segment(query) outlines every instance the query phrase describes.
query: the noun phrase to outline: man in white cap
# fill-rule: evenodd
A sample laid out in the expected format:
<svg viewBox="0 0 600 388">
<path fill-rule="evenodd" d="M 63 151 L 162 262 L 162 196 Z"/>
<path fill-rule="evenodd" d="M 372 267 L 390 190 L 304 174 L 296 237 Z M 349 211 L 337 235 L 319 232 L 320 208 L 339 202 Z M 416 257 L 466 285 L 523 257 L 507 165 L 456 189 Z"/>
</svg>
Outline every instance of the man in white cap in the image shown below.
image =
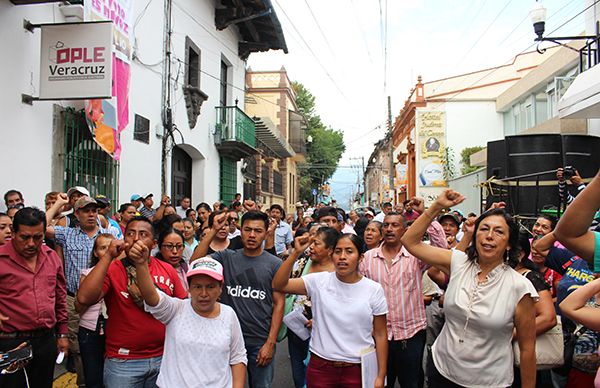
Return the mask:
<svg viewBox="0 0 600 388">
<path fill-rule="evenodd" d="M 89 191 L 85 187 L 79 186 L 75 186 L 67 189 L 66 195 L 68 199 L 68 203 L 64 207 L 65 212 L 62 214 L 66 215 L 58 221 L 57 225 L 59 226 L 74 227 L 78 226 L 78 221 L 74 214 L 74 206 L 77 200 L 83 196 L 90 196 Z"/>
<path fill-rule="evenodd" d="M 134 247 L 130 251 L 129 258 L 136 267 L 138 285 L 145 304 L 145 309 L 167 326 L 165 346 L 164 353 L 157 382 L 157 386 L 188 387 L 205 387 L 212 386 L 240 388 L 244 387 L 247 360 L 241 327 L 234 310 L 230 307 L 218 302 L 223 288 L 223 266 L 217 261 L 209 257 L 198 259 L 191 264 L 186 276 L 189 283 L 190 299 L 180 299 L 168 296 L 156 288 L 148 267 L 146 249 L 138 250 Z M 182 358 L 192 360 L 203 368 L 191 368 L 188 364 L 179 362 Z"/>
<path fill-rule="evenodd" d="M 75 366 L 79 375 L 83 376 L 83 372 L 77 339 L 79 316 L 74 307 L 75 295 L 79 287 L 81 271 L 89 267 L 89 262 L 96 237 L 102 233 L 108 233 L 118 238 L 116 231 L 112 228 L 108 229 L 101 228 L 98 223 L 98 204 L 94 199 L 88 196 L 82 196 L 73 204 L 74 216 L 78 222 L 78 226 L 72 227 L 52 226 L 50 222 L 60 210 L 70 200 L 66 193 L 59 194 L 55 203 L 46 213 L 47 225 L 46 238 L 54 238 L 56 245 L 62 248 L 67 289 L 67 306 L 69 314 L 69 329 L 71 344 L 71 351 L 75 358 Z"/>
</svg>

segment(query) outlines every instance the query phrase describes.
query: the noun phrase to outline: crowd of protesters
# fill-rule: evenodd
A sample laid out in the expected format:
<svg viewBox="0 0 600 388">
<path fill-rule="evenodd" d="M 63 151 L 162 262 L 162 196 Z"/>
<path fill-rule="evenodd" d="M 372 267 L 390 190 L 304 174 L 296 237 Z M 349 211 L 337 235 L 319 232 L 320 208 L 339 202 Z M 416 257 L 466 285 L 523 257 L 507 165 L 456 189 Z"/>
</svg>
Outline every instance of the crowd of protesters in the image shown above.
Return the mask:
<svg viewBox="0 0 600 388">
<path fill-rule="evenodd" d="M 45 212 L 27 205 L 21 192 L 10 189 L 4 196 L 7 213 L 0 213 L 0 353 L 31 346 L 33 358 L 12 364 L 0 373 L 0 387 L 51 387 L 56 363 L 65 357 L 68 369 L 77 373 L 77 386 L 96 387 L 272 387 L 276 371 L 273 361 L 276 352 L 288 352 L 294 387 L 455 387 L 599 387 L 600 310 L 596 301 L 600 294 L 600 235 L 597 230 L 600 201 L 600 171 L 587 186 L 577 173 L 567 179 L 562 169 L 557 169 L 558 192 L 569 206 L 560 219 L 548 214 L 529 220 L 509 214 L 503 203 L 495 203 L 482 214 L 463 214 L 458 207 L 465 197 L 449 188 L 426 208 L 424 200 L 416 197 L 396 205 L 385 201 L 378 215 L 371 207 L 348 212 L 325 204 L 297 203 L 291 215 L 278 203 L 263 209 L 261 204 L 237 194 L 230 202 L 200 203 L 193 209 L 190 197 L 182 198 L 176 206 L 166 194 L 155 207 L 154 194 L 134 195 L 113 210 L 111 200 L 103 195 L 92 196 L 86 187 L 76 186 L 64 193 L 50 192 L 44 198 Z M 542 363 L 542 346 L 552 332 L 560 336 L 554 364 Z M 373 352 L 376 367 L 367 373 L 364 355 Z M 276 346 L 287 337 L 287 350 Z"/>
</svg>

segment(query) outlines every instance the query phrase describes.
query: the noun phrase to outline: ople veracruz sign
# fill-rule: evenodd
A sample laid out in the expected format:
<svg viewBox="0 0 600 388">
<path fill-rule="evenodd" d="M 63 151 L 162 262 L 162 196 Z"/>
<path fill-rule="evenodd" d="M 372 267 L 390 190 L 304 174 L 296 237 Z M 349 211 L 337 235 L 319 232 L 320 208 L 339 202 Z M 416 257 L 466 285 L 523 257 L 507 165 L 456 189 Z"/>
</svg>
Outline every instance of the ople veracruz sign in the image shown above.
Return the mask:
<svg viewBox="0 0 600 388">
<path fill-rule="evenodd" d="M 42 34 L 41 39 L 40 98 L 48 100 L 59 99 L 73 99 L 110 98 L 112 94 L 112 47 L 113 27 L 111 21 L 101 22 L 69 23 L 41 25 Z"/>
</svg>

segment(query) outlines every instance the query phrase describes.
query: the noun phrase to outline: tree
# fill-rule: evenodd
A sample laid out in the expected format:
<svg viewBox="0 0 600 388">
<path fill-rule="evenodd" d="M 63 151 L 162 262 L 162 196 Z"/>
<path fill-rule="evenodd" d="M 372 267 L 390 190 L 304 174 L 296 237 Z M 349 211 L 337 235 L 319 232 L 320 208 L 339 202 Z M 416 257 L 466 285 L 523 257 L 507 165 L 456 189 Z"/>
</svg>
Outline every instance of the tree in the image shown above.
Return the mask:
<svg viewBox="0 0 600 388">
<path fill-rule="evenodd" d="M 460 154 L 461 156 L 461 173 L 464 175 L 472 172 L 480 168 L 476 166 L 471 166 L 470 161 L 470 156 L 475 153 L 480 151 L 486 147 L 480 146 L 476 146 L 472 147 L 467 147 L 462 150 Z"/>
<path fill-rule="evenodd" d="M 306 134 L 307 139 L 310 136 L 313 141 L 307 144 L 307 148 L 306 163 L 300 164 L 300 196 L 304 199 L 308 199 L 312 198 L 311 189 L 318 188 L 333 175 L 337 168 L 340 159 L 345 150 L 342 132 L 331 128 L 325 125 L 318 114 L 316 114 L 316 98 L 305 86 L 298 82 L 293 82 L 292 86 L 296 95 L 296 103 L 300 112 L 304 115 L 308 123 Z"/>
</svg>

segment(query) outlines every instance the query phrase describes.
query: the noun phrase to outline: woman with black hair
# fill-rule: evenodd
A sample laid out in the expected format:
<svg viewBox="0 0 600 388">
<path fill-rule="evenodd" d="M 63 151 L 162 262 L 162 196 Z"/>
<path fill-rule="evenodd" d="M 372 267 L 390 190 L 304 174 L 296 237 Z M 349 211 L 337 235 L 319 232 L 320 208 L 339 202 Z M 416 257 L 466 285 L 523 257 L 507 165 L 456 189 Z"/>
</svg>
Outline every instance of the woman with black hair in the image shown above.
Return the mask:
<svg viewBox="0 0 600 388">
<path fill-rule="evenodd" d="M 364 253 L 362 242 L 355 234 L 344 234 L 336 241 L 332 256 L 335 272 L 321 272 L 308 274 L 296 279 L 288 278 L 298 253 L 293 253 L 281 266 L 273 279 L 273 288 L 279 291 L 293 294 L 306 295 L 311 298 L 313 318 L 312 331 L 309 345 L 311 356 L 307 371 L 307 388 L 339 386 L 350 388 L 361 388 L 361 351 L 375 346 L 378 368 L 374 388 L 383 388 L 387 367 L 387 339 L 386 316 L 388 310 L 383 289 L 380 284 L 362 276 L 357 270 Z M 305 235 L 296 238 L 294 251 L 303 252 L 315 239 Z"/>
<path fill-rule="evenodd" d="M 428 362 L 428 381 L 430 386 L 441 387 L 474 386 L 505 387 L 513 383 L 513 360 L 512 341 L 514 328 L 520 349 L 521 369 L 521 382 L 523 387 L 535 388 L 536 363 L 535 358 L 535 314 L 534 301 L 538 299 L 538 295 L 531 283 L 512 268 L 518 263 L 518 226 L 504 209 L 492 209 L 481 215 L 475 223 L 473 241 L 467 251 L 441 249 L 422 242 L 422 238 L 430 223 L 438 216 L 442 209 L 454 207 L 464 200 L 463 196 L 451 190 L 445 190 L 427 210 L 418 218 L 402 237 L 403 246 L 417 258 L 439 269 L 450 277 L 445 296 L 444 306 L 446 322 L 432 349 Z"/>
<path fill-rule="evenodd" d="M 188 265 L 183 258 L 183 252 L 185 248 L 185 240 L 183 234 L 172 228 L 168 228 L 161 231 L 158 237 L 157 246 L 158 244 L 158 251 L 155 256 L 158 259 L 171 265 L 175 270 L 185 290 L 188 291 L 188 283 L 186 275 L 188 269 Z"/>
<path fill-rule="evenodd" d="M 334 268 L 332 260 L 333 249 L 340 235 L 338 231 L 329 227 L 320 227 L 317 231 L 308 248 L 303 251 L 295 248 L 290 256 L 294 256 L 290 260 L 294 261 L 297 265 L 295 265 L 290 278 L 295 279 L 310 273 L 327 272 L 332 272 Z M 292 331 L 288 329 L 288 346 L 295 388 L 301 388 L 305 386 L 306 380 L 306 368 L 305 361 L 308 355 L 309 347 L 309 339 L 303 340 Z M 310 299 L 303 295 L 288 295 L 286 298 L 286 312 L 291 312 L 292 310 L 301 309 L 304 316 L 308 319 L 311 325 L 312 313 L 312 305 Z M 299 228 L 296 233 L 296 237 L 299 237 L 310 234 L 308 230 L 304 228 Z M 295 241 L 292 245 L 296 248 Z"/>
</svg>

